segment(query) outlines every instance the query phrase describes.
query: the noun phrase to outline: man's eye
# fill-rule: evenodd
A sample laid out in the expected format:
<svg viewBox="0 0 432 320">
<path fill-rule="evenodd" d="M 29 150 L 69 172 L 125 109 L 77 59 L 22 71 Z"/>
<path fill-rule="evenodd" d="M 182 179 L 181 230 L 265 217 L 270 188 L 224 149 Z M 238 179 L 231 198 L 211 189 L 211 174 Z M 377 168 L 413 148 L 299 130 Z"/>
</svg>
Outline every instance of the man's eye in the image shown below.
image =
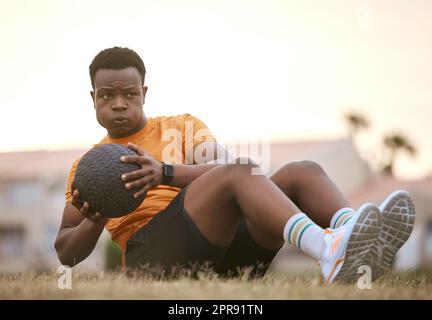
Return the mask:
<svg viewBox="0 0 432 320">
<path fill-rule="evenodd" d="M 102 98 L 104 99 L 108 99 L 112 97 L 111 94 L 107 93 L 103 94 Z"/>
<path fill-rule="evenodd" d="M 127 93 L 127 97 L 134 97 L 135 95 L 135 93 L 129 92 Z"/>
</svg>

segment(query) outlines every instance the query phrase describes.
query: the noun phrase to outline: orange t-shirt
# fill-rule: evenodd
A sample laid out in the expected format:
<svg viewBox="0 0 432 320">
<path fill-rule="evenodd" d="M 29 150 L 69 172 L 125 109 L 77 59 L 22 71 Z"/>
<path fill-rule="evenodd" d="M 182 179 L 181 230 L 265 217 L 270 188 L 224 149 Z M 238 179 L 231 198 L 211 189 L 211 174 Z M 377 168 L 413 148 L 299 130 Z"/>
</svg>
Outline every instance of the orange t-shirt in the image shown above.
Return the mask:
<svg viewBox="0 0 432 320">
<path fill-rule="evenodd" d="M 114 139 L 107 136 L 95 145 L 115 143 L 125 145 L 129 142 L 139 145 L 156 159 L 167 163 L 178 164 L 190 163 L 187 156 L 190 150 L 198 144 L 205 141 L 216 141 L 205 124 L 197 118 L 189 114 L 184 114 L 175 116 L 149 118 L 144 128 L 134 134 L 124 138 Z M 145 200 L 136 210 L 125 216 L 117 218 L 109 218 L 105 227 L 111 235 L 113 241 L 117 243 L 124 252 L 126 243 L 130 236 L 147 223 L 159 212 L 165 208 L 178 193 L 182 189 L 164 185 L 160 185 L 148 191 Z M 72 198 L 71 189 L 71 185 L 74 179 L 75 171 L 80 159 L 78 159 L 73 162 L 69 175 L 65 193 L 66 197 L 66 203 L 71 203 Z"/>
</svg>

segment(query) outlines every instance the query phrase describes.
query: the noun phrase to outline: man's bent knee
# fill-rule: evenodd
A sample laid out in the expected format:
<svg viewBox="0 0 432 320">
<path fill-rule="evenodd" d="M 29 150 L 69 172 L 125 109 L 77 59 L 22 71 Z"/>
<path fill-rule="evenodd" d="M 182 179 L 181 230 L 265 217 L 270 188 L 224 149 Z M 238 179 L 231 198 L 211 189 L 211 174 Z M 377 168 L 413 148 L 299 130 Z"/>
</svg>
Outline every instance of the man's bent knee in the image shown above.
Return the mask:
<svg viewBox="0 0 432 320">
<path fill-rule="evenodd" d="M 239 157 L 230 162 L 230 165 L 239 165 L 237 164 L 244 165 L 248 165 L 253 167 L 258 166 L 253 160 L 247 157 Z"/>
<path fill-rule="evenodd" d="M 237 158 L 229 164 L 219 167 L 220 171 L 220 178 L 225 181 L 231 182 L 235 182 L 243 177 L 247 176 L 256 175 L 256 172 L 260 169 L 259 165 L 258 165 L 248 158 Z"/>
<path fill-rule="evenodd" d="M 230 173 L 232 175 L 256 175 L 260 168 L 258 164 L 257 164 L 251 159 L 246 157 L 242 157 L 240 158 L 236 158 L 234 161 L 227 165 L 227 169 Z"/>
<path fill-rule="evenodd" d="M 297 161 L 288 163 L 282 167 L 282 168 L 281 172 L 286 173 L 290 172 L 294 173 L 298 173 L 302 175 L 303 176 L 306 174 L 320 174 L 324 173 L 324 171 L 321 166 L 317 163 L 313 161 L 308 160 L 305 160 L 301 161 Z"/>
<path fill-rule="evenodd" d="M 303 160 L 305 161 L 300 161 L 298 165 L 302 168 L 302 170 L 308 173 L 314 174 L 323 174 L 324 172 L 323 168 L 317 163 L 313 161 L 307 160 Z"/>
</svg>

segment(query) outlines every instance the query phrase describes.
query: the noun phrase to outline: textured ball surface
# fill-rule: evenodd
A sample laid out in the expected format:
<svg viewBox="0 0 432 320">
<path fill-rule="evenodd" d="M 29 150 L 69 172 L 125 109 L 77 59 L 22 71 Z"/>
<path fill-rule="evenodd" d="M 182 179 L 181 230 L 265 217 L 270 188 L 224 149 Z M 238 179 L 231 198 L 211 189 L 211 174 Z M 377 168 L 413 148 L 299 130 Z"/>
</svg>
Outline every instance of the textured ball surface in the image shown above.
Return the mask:
<svg viewBox="0 0 432 320">
<path fill-rule="evenodd" d="M 99 212 L 102 216 L 110 218 L 123 216 L 133 211 L 140 206 L 146 195 L 142 195 L 138 198 L 134 198 L 133 194 L 139 191 L 141 187 L 130 189 L 125 189 L 125 182 L 121 180 L 121 175 L 142 168 L 138 165 L 120 161 L 120 157 L 126 155 L 137 155 L 133 150 L 118 144 L 104 144 L 93 148 L 86 153 L 81 159 L 76 169 L 72 190 L 78 189 L 80 200 L 83 203 L 87 201 L 90 205 L 90 213 Z"/>
</svg>

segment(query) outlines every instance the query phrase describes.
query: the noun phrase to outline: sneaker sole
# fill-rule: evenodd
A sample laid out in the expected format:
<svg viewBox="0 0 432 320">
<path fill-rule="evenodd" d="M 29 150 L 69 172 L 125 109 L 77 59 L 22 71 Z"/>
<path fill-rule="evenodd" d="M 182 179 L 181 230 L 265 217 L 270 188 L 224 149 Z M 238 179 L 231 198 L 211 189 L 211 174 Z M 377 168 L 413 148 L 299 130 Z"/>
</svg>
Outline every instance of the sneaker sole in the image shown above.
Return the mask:
<svg viewBox="0 0 432 320">
<path fill-rule="evenodd" d="M 384 274 L 384 273 L 391 268 L 397 251 L 403 246 L 408 239 L 413 229 L 415 218 L 415 209 L 413 200 L 407 192 L 401 190 L 394 192 L 389 196 L 387 198 L 380 207 L 383 223 L 382 229 L 380 233 L 377 241 L 371 250 L 371 260 L 373 265 L 372 272 L 373 280 L 375 280 Z"/>
<path fill-rule="evenodd" d="M 374 204 L 366 203 L 357 211 L 358 217 L 355 214 L 351 219 L 357 219 L 353 226 L 352 232 L 348 241 L 343 264 L 340 270 L 334 279 L 334 281 L 345 283 L 351 283 L 357 281 L 362 274 L 359 270 L 360 267 L 367 265 L 371 267 L 370 262 L 370 250 L 376 243 L 382 226 L 381 213 L 378 207 Z"/>
</svg>

